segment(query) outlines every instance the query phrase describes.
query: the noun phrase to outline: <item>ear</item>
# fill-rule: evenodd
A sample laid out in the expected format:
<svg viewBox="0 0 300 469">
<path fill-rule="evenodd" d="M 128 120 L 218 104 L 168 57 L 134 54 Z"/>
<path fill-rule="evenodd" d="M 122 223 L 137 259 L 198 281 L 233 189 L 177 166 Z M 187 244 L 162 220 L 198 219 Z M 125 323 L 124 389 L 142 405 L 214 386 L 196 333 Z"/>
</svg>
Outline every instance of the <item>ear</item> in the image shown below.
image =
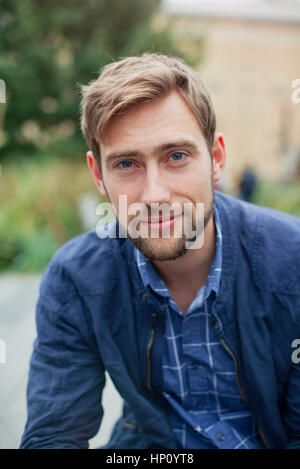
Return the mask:
<svg viewBox="0 0 300 469">
<path fill-rule="evenodd" d="M 216 132 L 214 137 L 213 152 L 213 176 L 214 182 L 215 182 L 219 181 L 222 175 L 225 166 L 226 154 L 224 140 L 223 136 L 220 132 Z"/>
<path fill-rule="evenodd" d="M 98 189 L 102 196 L 106 197 L 107 193 L 104 185 L 102 175 L 98 167 L 97 161 L 96 160 L 92 152 L 93 151 L 88 151 L 86 155 L 87 161 L 88 166 Z"/>
</svg>

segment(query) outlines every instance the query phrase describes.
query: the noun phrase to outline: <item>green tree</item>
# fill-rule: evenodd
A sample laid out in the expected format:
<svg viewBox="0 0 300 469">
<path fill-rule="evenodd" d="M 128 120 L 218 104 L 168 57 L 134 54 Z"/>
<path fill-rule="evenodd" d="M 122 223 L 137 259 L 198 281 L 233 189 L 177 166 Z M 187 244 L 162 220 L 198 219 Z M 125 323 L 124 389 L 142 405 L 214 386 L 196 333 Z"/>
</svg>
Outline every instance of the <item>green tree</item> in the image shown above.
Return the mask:
<svg viewBox="0 0 300 469">
<path fill-rule="evenodd" d="M 95 79 L 101 67 L 113 60 L 134 53 L 140 53 L 146 50 L 158 51 L 180 55 L 168 31 L 155 32 L 151 27 L 151 19 L 159 6 L 160 0 L 80 0 L 2 0 L 0 4 L 0 78 L 5 81 L 7 89 L 7 101 L 2 136 L 0 142 L 2 158 L 8 155 L 18 156 L 41 154 L 41 150 L 71 156 L 82 155 L 81 146 L 83 142 L 79 128 L 79 106 L 80 96 L 77 85 Z"/>
</svg>

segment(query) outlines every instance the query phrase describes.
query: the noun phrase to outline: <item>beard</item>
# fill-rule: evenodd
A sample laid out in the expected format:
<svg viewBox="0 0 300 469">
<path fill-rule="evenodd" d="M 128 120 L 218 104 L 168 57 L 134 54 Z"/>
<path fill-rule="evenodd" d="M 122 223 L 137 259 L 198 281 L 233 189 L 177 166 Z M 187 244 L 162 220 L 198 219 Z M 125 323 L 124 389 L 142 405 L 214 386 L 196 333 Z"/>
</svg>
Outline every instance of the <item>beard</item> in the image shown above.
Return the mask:
<svg viewBox="0 0 300 469">
<path fill-rule="evenodd" d="M 192 217 L 192 230 L 193 234 L 190 236 L 183 233 L 182 237 L 178 238 L 174 237 L 162 238 L 149 238 L 139 237 L 135 238 L 131 237 L 129 233 L 127 235 L 136 248 L 140 250 L 145 257 L 152 261 L 162 261 L 175 260 L 184 255 L 189 251 L 190 247 L 186 247 L 197 240 L 198 236 L 202 235 L 208 223 L 212 217 L 214 212 L 214 190 L 212 189 L 209 203 L 204 206 L 204 218 L 200 228 L 196 226 L 195 216 Z"/>
<path fill-rule="evenodd" d="M 127 236 L 131 241 L 135 247 L 141 251 L 143 255 L 151 261 L 162 261 L 175 260 L 184 255 L 191 249 L 186 245 L 196 241 L 196 240 L 204 231 L 214 212 L 214 188 L 213 173 L 211 170 L 210 181 L 210 200 L 204 207 L 204 215 L 200 230 L 196 223 L 195 215 L 192 216 L 192 227 L 193 235 L 189 236 L 184 233 L 180 238 L 173 237 L 163 238 L 157 238 L 131 237 L 129 232 L 127 230 Z M 104 184 L 105 189 L 108 195 L 107 189 Z"/>
</svg>

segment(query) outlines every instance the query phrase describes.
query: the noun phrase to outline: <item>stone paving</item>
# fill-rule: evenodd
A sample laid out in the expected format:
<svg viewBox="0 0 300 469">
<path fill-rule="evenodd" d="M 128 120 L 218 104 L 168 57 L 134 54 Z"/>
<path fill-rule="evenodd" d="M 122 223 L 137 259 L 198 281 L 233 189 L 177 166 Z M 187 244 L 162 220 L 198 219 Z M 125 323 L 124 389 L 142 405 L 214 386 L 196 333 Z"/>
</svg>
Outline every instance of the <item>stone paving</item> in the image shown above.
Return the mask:
<svg viewBox="0 0 300 469">
<path fill-rule="evenodd" d="M 0 275 L 0 449 L 18 449 L 26 420 L 26 390 L 30 358 L 32 350 L 33 342 L 36 336 L 35 317 L 35 307 L 38 296 L 38 291 L 41 275 L 17 274 L 10 274 Z M 102 401 L 104 415 L 100 429 L 96 436 L 90 440 L 89 447 L 93 449 L 107 443 L 111 429 L 115 421 L 121 413 L 122 401 L 108 375 Z"/>
</svg>

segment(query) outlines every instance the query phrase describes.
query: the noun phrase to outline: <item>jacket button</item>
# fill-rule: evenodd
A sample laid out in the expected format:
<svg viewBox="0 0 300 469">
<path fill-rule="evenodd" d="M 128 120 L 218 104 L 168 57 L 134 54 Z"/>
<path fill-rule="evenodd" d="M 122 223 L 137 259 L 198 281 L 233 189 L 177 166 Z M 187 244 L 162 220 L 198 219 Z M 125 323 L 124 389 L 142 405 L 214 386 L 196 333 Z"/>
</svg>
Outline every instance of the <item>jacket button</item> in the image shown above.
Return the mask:
<svg viewBox="0 0 300 469">
<path fill-rule="evenodd" d="M 223 433 L 219 433 L 216 435 L 218 440 L 220 441 L 224 441 L 226 438 L 225 434 Z"/>
<path fill-rule="evenodd" d="M 144 293 L 141 295 L 143 300 L 146 300 L 148 298 L 148 294 L 146 293 Z"/>
<path fill-rule="evenodd" d="M 214 326 L 217 331 L 219 328 L 219 324 L 216 320 L 216 322 L 214 322 Z"/>
</svg>

